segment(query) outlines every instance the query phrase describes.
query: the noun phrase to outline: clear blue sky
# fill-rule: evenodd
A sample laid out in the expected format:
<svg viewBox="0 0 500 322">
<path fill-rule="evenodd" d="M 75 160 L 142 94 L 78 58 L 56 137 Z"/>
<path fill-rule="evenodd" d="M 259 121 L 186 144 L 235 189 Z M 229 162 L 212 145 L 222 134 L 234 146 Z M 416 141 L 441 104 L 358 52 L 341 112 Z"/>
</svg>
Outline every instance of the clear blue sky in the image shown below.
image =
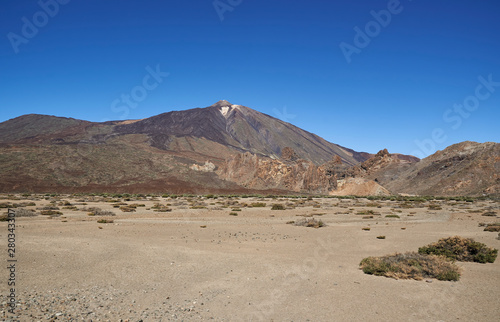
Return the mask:
<svg viewBox="0 0 500 322">
<path fill-rule="evenodd" d="M 170 111 L 209 106 L 222 98 L 282 119 L 334 142 L 359 151 L 376 152 L 384 147 L 394 152 L 423 155 L 464 140 L 500 142 L 500 85 L 500 30 L 500 0 L 442 0 L 383 0 L 303 1 L 219 0 L 215 9 L 213 0 L 145 0 L 141 1 L 79 0 L 40 0 L 48 4 L 44 10 L 38 1 L 4 0 L 0 5 L 0 97 L 0 122 L 29 112 L 64 116 L 94 121 L 143 118 Z M 121 95 L 134 95 L 126 108 Z M 155 78 L 147 76 L 159 66 L 161 74 Z M 370 35 L 356 37 L 355 27 Z M 351 50 L 348 62 L 342 48 Z M 371 11 L 380 15 L 377 22 Z M 465 102 L 466 107 L 452 108 Z"/>
</svg>

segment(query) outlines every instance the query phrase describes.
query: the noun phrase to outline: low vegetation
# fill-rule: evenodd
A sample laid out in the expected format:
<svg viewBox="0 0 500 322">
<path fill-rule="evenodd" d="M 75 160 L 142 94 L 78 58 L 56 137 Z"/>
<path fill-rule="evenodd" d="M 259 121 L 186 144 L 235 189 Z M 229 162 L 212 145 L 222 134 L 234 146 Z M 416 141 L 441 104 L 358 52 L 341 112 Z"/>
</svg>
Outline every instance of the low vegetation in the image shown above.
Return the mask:
<svg viewBox="0 0 500 322">
<path fill-rule="evenodd" d="M 113 220 L 105 219 L 100 219 L 96 221 L 98 222 L 96 223 L 111 223 L 115 222 Z"/>
<path fill-rule="evenodd" d="M 418 254 L 420 253 L 410 252 L 403 254 L 397 254 L 379 257 L 369 257 L 365 258 L 361 261 L 360 266 L 364 273 L 369 274 L 388 277 L 398 279 L 411 279 L 420 280 L 428 278 L 434 278 L 445 281 L 458 281 L 460 277 L 460 268 L 446 258 L 441 256 Z"/>
<path fill-rule="evenodd" d="M 459 236 L 453 236 L 455 237 L 443 238 L 438 241 L 427 246 L 420 247 L 418 251 L 421 254 L 428 254 L 444 256 L 452 260 L 461 261 L 485 263 L 493 263 L 497 257 L 498 251 L 497 249 L 489 248 L 485 244 L 477 242 L 472 239 L 467 238 L 463 238 Z"/>
<path fill-rule="evenodd" d="M 317 220 L 313 218 L 305 218 L 294 223 L 295 226 L 302 226 L 307 227 L 318 228 L 326 226 L 321 220 Z"/>
<path fill-rule="evenodd" d="M 82 210 L 90 212 L 87 214 L 90 216 L 115 216 L 115 213 L 111 212 L 113 211 L 102 210 L 101 208 L 95 207 L 88 207 L 90 208 L 85 208 Z"/>
<path fill-rule="evenodd" d="M 495 232 L 499 232 L 500 230 L 500 223 L 492 223 L 490 224 L 486 224 L 484 231 Z"/>
<path fill-rule="evenodd" d="M 280 204 L 273 204 L 271 208 L 271 210 L 285 210 L 285 209 L 284 205 Z"/>
</svg>

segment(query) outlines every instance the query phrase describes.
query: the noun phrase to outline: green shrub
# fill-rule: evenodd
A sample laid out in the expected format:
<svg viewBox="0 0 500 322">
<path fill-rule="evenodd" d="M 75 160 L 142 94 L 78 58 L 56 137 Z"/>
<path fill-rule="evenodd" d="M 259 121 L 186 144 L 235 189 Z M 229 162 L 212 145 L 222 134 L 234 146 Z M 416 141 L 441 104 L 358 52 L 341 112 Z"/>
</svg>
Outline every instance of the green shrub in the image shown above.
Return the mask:
<svg viewBox="0 0 500 322">
<path fill-rule="evenodd" d="M 271 208 L 271 210 L 285 210 L 285 207 L 281 204 L 273 204 Z"/>
<path fill-rule="evenodd" d="M 400 216 L 395 214 L 388 214 L 390 215 L 386 215 L 385 218 L 400 218 Z"/>
<path fill-rule="evenodd" d="M 485 263 L 493 263 L 497 257 L 498 251 L 497 249 L 489 248 L 485 244 L 474 241 L 473 239 L 463 238 L 459 236 L 453 236 L 455 237 L 443 238 L 436 242 L 419 248 L 418 252 L 421 254 L 425 254 L 442 255 L 452 260 Z"/>
<path fill-rule="evenodd" d="M 425 278 L 435 278 L 439 280 L 450 281 L 458 281 L 460 277 L 460 272 L 459 267 L 446 258 L 433 255 L 427 255 L 411 252 L 410 253 L 389 255 L 381 257 L 369 257 L 365 258 L 361 261 L 360 266 L 364 273 L 373 275 L 389 277 L 397 279 L 410 279 L 421 280 Z"/>
<path fill-rule="evenodd" d="M 238 216 L 238 213 L 234 212 L 230 212 L 230 214 L 228 215 L 234 216 Z"/>
<path fill-rule="evenodd" d="M 266 207 L 266 203 L 260 202 L 256 202 L 258 203 L 251 203 L 251 207 Z"/>
</svg>

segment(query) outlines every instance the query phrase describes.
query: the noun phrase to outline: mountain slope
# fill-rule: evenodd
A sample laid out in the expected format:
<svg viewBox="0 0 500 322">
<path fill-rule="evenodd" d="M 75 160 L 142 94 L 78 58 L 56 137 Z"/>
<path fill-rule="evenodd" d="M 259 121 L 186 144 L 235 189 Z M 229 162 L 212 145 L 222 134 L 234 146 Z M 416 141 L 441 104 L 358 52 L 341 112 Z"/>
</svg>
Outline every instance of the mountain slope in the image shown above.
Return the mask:
<svg viewBox="0 0 500 322">
<path fill-rule="evenodd" d="M 229 159 L 240 153 L 250 152 L 264 159 L 276 159 L 286 147 L 293 146 L 300 157 L 316 166 L 337 156 L 346 164 L 355 164 L 366 159 L 369 155 L 341 147 L 304 130 L 246 107 L 221 101 L 209 107 L 165 113 L 141 120 L 113 121 L 99 123 L 45 115 L 29 114 L 0 123 L 0 191 L 161 191 L 162 187 L 176 192 L 233 191 L 249 191 L 232 182 L 219 178 L 214 171 Z M 270 187 L 279 190 L 287 187 L 278 184 Z"/>
<path fill-rule="evenodd" d="M 367 154 L 362 154 L 329 142 L 315 135 L 290 124 L 244 106 L 234 105 L 226 101 L 220 101 L 215 104 L 206 108 L 198 108 L 185 111 L 176 111 L 162 114 L 129 124 L 117 125 L 113 131 L 117 134 L 147 134 L 151 139 L 151 145 L 164 150 L 174 150 L 172 143 L 176 138 L 189 136 L 206 139 L 231 148 L 238 152 L 248 152 L 277 159 L 281 154 L 281 150 L 286 147 L 292 147 L 301 158 L 309 160 L 318 165 L 328 161 L 335 155 L 339 155 L 345 163 L 353 165 L 366 160 Z"/>
<path fill-rule="evenodd" d="M 446 195 L 450 196 L 465 195 L 500 195 L 500 144 L 491 142 L 481 143 L 467 141 L 450 146 L 398 172 L 391 173 L 392 180 L 383 180 L 382 184 L 392 192 L 426 195 Z M 383 178 L 384 171 L 378 170 L 378 177 Z M 385 168 L 386 173 L 390 173 L 391 168 Z"/>
</svg>

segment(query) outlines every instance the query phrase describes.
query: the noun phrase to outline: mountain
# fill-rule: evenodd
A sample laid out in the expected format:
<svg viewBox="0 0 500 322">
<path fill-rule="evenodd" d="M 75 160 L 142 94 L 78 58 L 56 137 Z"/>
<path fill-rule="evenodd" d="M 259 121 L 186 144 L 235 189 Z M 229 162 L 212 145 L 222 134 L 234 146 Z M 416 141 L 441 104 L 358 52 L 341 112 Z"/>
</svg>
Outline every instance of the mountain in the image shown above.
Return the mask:
<svg viewBox="0 0 500 322">
<path fill-rule="evenodd" d="M 481 143 L 466 141 L 448 147 L 408 167 L 402 168 L 396 176 L 392 174 L 382 180 L 382 184 L 392 192 L 406 193 L 422 195 L 442 195 L 446 196 L 469 195 L 479 196 L 484 195 L 500 195 L 500 144 L 491 142 Z M 379 174 L 391 172 L 387 168 Z"/>
<path fill-rule="evenodd" d="M 92 122 L 68 118 L 33 114 L 20 116 L 0 124 L 0 192 L 121 192 L 138 193 L 159 192 L 182 193 L 307 193 L 341 195 L 384 195 L 401 193 L 420 195 L 500 195 L 500 143 L 463 142 L 449 147 L 421 160 L 412 156 L 397 154 L 382 150 L 375 155 L 355 151 L 327 141 L 295 126 L 244 106 L 220 101 L 209 107 L 170 112 L 139 120 Z"/>
<path fill-rule="evenodd" d="M 314 134 L 308 132 L 288 123 L 241 105 L 234 105 L 226 101 L 220 101 L 215 104 L 206 108 L 198 108 L 185 111 L 176 111 L 162 114 L 132 123 L 117 125 L 113 132 L 117 134 L 147 134 L 151 139 L 151 145 L 164 150 L 175 150 L 178 143 L 186 138 L 194 138 L 208 140 L 230 148 L 238 152 L 247 152 L 276 159 L 281 155 L 281 150 L 285 147 L 289 147 L 295 150 L 299 157 L 309 160 L 318 165 L 328 161 L 335 155 L 339 155 L 345 163 L 353 165 L 366 160 L 367 154 L 360 153 L 329 142 Z"/>
<path fill-rule="evenodd" d="M 369 158 L 370 154 L 357 152 L 332 143 L 290 124 L 244 106 L 232 104 L 226 101 L 220 101 L 212 106 L 181 111 L 175 111 L 140 120 L 112 121 L 99 123 L 54 116 L 30 114 L 0 123 L 0 169 L 1 191 L 163 191 L 188 192 L 211 191 L 235 191 L 245 189 L 232 182 L 219 177 L 214 171 L 229 159 L 241 153 L 250 153 L 265 159 L 278 159 L 286 147 L 293 148 L 297 156 L 317 166 L 337 156 L 346 164 L 354 165 Z M 278 184 L 273 188 L 285 190 Z"/>
</svg>

